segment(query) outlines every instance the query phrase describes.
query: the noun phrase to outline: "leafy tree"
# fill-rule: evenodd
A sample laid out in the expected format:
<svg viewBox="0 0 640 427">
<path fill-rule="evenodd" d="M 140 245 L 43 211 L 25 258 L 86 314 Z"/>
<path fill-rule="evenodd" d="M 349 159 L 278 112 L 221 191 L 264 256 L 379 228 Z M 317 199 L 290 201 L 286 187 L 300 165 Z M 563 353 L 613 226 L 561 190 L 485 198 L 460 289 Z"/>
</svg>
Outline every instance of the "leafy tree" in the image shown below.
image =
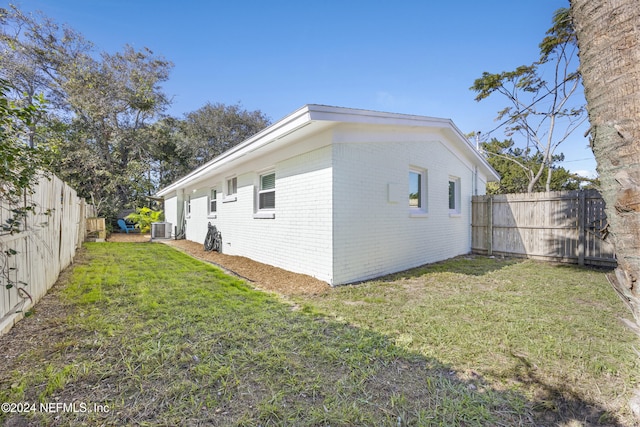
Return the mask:
<svg viewBox="0 0 640 427">
<path fill-rule="evenodd" d="M 41 14 L 26 14 L 11 4 L 7 9 L 0 9 L 0 77 L 14 83 L 7 94 L 17 105 L 33 106 L 34 94 L 43 93 L 48 102 L 48 112 L 36 108 L 28 123 L 25 139 L 32 148 L 40 145 L 54 155 L 50 164 L 55 173 L 75 188 L 80 196 L 90 199 L 97 207 L 100 215 L 111 216 L 123 208 L 145 205 L 145 199 L 157 190 L 263 129 L 270 122 L 261 111 L 246 111 L 239 105 L 207 104 L 198 110 L 186 115 L 183 120 L 162 116 L 170 102 L 160 86 L 168 77 L 172 64 L 148 49 L 137 50 L 129 46 L 114 54 L 95 51 L 93 45 L 72 29 L 60 26 Z"/>
<path fill-rule="evenodd" d="M 0 75 L 18 84 L 13 94 L 16 101 L 28 105 L 22 95 L 42 91 L 51 103 L 51 114 L 32 124 L 30 138 L 32 147 L 39 135 L 47 135 L 46 143 L 57 156 L 53 165 L 56 173 L 75 187 L 79 195 L 93 200 L 102 215 L 109 215 L 126 206 L 136 206 L 138 201 L 154 192 L 155 184 L 151 169 L 153 140 L 149 127 L 165 109 L 169 102 L 159 85 L 168 78 L 172 64 L 147 49 L 136 50 L 129 46 L 114 54 L 94 52 L 92 45 L 72 29 L 61 27 L 43 15 L 26 15 L 14 6 L 2 11 Z"/>
<path fill-rule="evenodd" d="M 160 209 L 160 211 L 153 210 L 147 207 L 137 208 L 135 213 L 132 213 L 127 216 L 126 219 L 134 223 L 135 227 L 139 229 L 141 233 L 149 233 L 151 229 L 151 223 L 156 222 L 162 221 L 163 217 L 163 213 Z"/>
<path fill-rule="evenodd" d="M 501 176 L 501 182 L 489 185 L 487 189 L 489 194 L 519 193 L 527 192 L 534 173 L 541 167 L 543 160 L 542 155 L 531 156 L 526 150 L 516 146 L 512 139 L 501 141 L 494 138 L 490 141 L 481 143 L 481 149 L 487 155 L 488 161 Z M 551 166 L 551 179 L 548 184 L 548 188 L 538 181 L 532 191 L 558 191 L 579 189 L 583 182 L 591 182 L 591 180 L 573 174 L 561 167 Z M 563 161 L 563 154 L 554 156 L 554 161 Z"/>
<path fill-rule="evenodd" d="M 157 57 L 148 49 L 137 51 L 127 45 L 123 52 L 114 55 L 103 54 L 100 62 L 86 57 L 83 66 L 71 70 L 64 84 L 71 107 L 75 114 L 71 128 L 74 132 L 69 139 L 71 146 L 65 151 L 66 157 L 75 157 L 78 152 L 83 152 L 93 161 L 86 164 L 69 163 L 60 171 L 63 176 L 75 173 L 81 177 L 91 175 L 101 177 L 104 184 L 91 189 L 90 195 L 100 200 L 109 200 L 107 205 L 119 208 L 126 206 L 135 206 L 137 201 L 153 192 L 154 187 L 150 170 L 152 141 L 149 127 L 154 119 L 167 107 L 168 101 L 158 84 L 167 79 L 171 63 Z"/>
<path fill-rule="evenodd" d="M 41 14 L 32 15 L 24 13 L 13 4 L 6 9 L 0 8 L 0 77 L 11 82 L 12 88 L 8 94 L 17 105 L 31 106 L 38 96 L 43 96 L 47 101 L 48 109 L 59 112 L 68 111 L 69 106 L 62 85 L 64 78 L 64 70 L 74 66 L 76 62 L 91 52 L 92 45 L 71 28 L 60 26 Z M 38 142 L 37 125 L 45 126 L 49 116 L 45 110 L 39 109 L 37 114 L 33 114 L 27 135 L 30 146 L 47 141 L 41 138 Z"/>
<path fill-rule="evenodd" d="M 270 124 L 269 120 L 260 110 L 252 111 L 245 110 L 238 104 L 234 105 L 214 104 L 208 103 L 199 109 L 185 115 L 183 130 L 184 138 L 180 143 L 179 150 L 185 158 L 189 159 L 188 169 L 193 169 L 205 163 L 258 132 Z"/>
<path fill-rule="evenodd" d="M 188 145 L 184 132 L 185 122 L 173 117 L 165 117 L 156 122 L 149 128 L 150 136 L 155 143 L 151 147 L 152 164 L 151 167 L 154 179 L 154 184 L 159 188 L 166 186 L 190 172 L 192 169 L 191 165 L 196 164 L 195 160 L 189 157 L 192 153 L 191 150 L 181 148 Z"/>
<path fill-rule="evenodd" d="M 552 27 L 547 31 L 547 35 L 540 44 L 540 59 L 532 64 L 519 66 L 515 70 L 497 73 L 484 72 L 481 78 L 476 79 L 471 89 L 477 93 L 476 101 L 480 101 L 496 93 L 505 97 L 509 105 L 498 113 L 497 120 L 502 122 L 507 136 L 521 135 L 525 141 L 522 153 L 533 168 L 527 175 L 528 180 L 527 191 L 532 192 L 546 171 L 545 190 L 550 191 L 556 149 L 586 119 L 583 106 L 572 107 L 571 103 L 578 94 L 581 81 L 581 76 L 576 67 L 575 57 L 577 49 L 575 35 L 567 9 L 560 9 L 554 14 Z M 548 80 L 544 77 L 548 75 L 552 77 Z M 535 161 L 539 157 L 541 161 Z"/>
<path fill-rule="evenodd" d="M 12 88 L 7 81 L 0 79 L 0 201 L 13 205 L 20 204 L 25 193 L 32 189 L 45 164 L 46 152 L 40 148 L 33 147 L 28 144 L 29 127 L 31 126 L 33 117 L 36 116 L 43 102 L 41 98 L 35 100 L 27 106 L 19 107 L 7 98 L 7 94 Z M 13 226 L 9 231 L 14 231 Z M 3 229 L 7 231 L 4 224 Z"/>
</svg>

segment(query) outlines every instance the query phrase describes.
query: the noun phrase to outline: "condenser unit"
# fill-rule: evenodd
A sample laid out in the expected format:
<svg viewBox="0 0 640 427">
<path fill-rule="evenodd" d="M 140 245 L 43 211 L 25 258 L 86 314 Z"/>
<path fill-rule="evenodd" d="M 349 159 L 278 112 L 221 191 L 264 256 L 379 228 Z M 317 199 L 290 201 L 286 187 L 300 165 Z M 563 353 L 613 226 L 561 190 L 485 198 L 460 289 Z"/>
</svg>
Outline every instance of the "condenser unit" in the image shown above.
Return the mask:
<svg viewBox="0 0 640 427">
<path fill-rule="evenodd" d="M 156 222 L 151 224 L 151 239 L 171 239 L 171 231 L 172 227 L 171 223 L 167 222 Z"/>
</svg>

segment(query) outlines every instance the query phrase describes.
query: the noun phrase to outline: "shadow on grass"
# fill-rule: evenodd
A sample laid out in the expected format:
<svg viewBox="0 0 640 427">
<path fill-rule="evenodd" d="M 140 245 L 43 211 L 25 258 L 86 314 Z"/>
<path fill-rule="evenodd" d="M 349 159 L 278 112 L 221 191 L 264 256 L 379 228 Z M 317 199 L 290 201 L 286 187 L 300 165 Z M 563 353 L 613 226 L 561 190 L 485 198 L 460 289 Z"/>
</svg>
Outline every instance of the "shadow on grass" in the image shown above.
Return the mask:
<svg viewBox="0 0 640 427">
<path fill-rule="evenodd" d="M 390 282 L 400 279 L 416 278 L 429 273 L 445 272 L 475 276 L 480 276 L 502 269 L 506 267 L 526 261 L 526 259 L 520 258 L 496 257 L 490 257 L 479 255 L 468 254 L 438 262 L 423 265 L 418 267 L 384 276 L 377 279 L 375 281 Z"/>
<path fill-rule="evenodd" d="M 536 415 L 536 421 L 545 425 L 556 425 L 573 421 L 578 421 L 580 426 L 624 426 L 616 416 L 597 404 L 586 401 L 579 396 L 564 389 L 548 384 L 537 372 L 536 367 L 523 355 L 512 353 L 511 356 L 519 361 L 518 365 L 510 375 L 498 375 L 507 381 L 515 379 L 524 384 L 535 384 L 539 390 L 537 398 L 528 404 Z"/>
<path fill-rule="evenodd" d="M 147 279 L 146 285 L 127 280 L 124 275 L 111 283 L 100 282 L 104 298 L 75 307 L 76 315 L 49 318 L 45 309 L 19 323 L 10 333 L 0 339 L 0 349 L 11 348 L 12 338 L 28 332 L 34 339 L 20 342 L 23 348 L 8 350 L 22 354 L 8 359 L 0 376 L 1 402 L 71 402 L 98 403 L 108 406 L 109 413 L 58 411 L 54 413 L 0 414 L 4 426 L 88 424 L 127 425 L 208 425 L 383 426 L 426 425 L 469 426 L 504 425 L 516 426 L 555 425 L 575 420 L 585 425 L 621 425 L 598 406 L 581 400 L 529 400 L 516 392 L 499 390 L 487 384 L 480 375 L 466 376 L 437 361 L 396 346 L 383 334 L 327 319 L 309 310 L 300 312 L 270 296 L 250 289 L 235 279 L 224 278 L 207 265 L 190 263 L 179 273 L 187 256 L 159 245 L 131 257 L 112 257 L 111 274 L 118 275 L 117 269 L 138 269 L 155 259 L 157 263 L 148 268 L 180 277 L 194 273 L 176 287 Z M 78 290 L 79 294 L 87 292 L 96 279 L 88 279 Z M 55 336 L 59 345 L 52 351 L 49 336 Z M 534 373 L 524 370 L 530 379 L 536 381 Z"/>
<path fill-rule="evenodd" d="M 133 375 L 127 364 L 139 364 L 132 346 L 115 336 L 97 361 L 90 353 L 90 349 L 74 348 L 74 363 L 82 364 L 102 363 L 111 368 L 107 371 L 74 376 L 52 395 L 46 396 L 41 402 L 72 402 L 99 403 L 110 409 L 104 414 L 60 411 L 56 413 L 2 414 L 0 420 L 6 426 L 52 425 L 105 423 L 109 425 L 149 424 L 178 425 L 187 421 L 189 425 L 233 426 L 238 425 L 354 426 L 359 425 L 394 426 L 417 425 L 477 426 L 498 425 L 521 426 L 559 425 L 578 420 L 581 426 L 623 426 L 602 408 L 576 398 L 567 401 L 558 390 L 548 389 L 553 397 L 540 400 L 529 400 L 515 392 L 497 390 L 487 385 L 481 376 L 476 375 L 466 378 L 436 360 L 413 354 L 390 344 L 386 337 L 346 325 L 298 314 L 288 319 L 294 328 L 273 331 L 249 347 L 224 333 L 215 332 L 201 338 L 203 345 L 192 341 L 195 337 L 183 337 L 190 345 L 167 351 L 165 356 L 172 366 L 160 375 L 152 372 Z M 305 339 L 295 335 L 301 330 L 312 331 L 315 341 L 306 352 L 293 343 L 297 340 L 303 346 Z M 31 384 L 21 401 L 38 401 L 37 393 L 46 384 Z M 291 334 L 285 344 L 278 341 L 278 334 Z M 0 384 L 5 390 L 12 386 L 3 375 Z M 52 367 L 63 362 L 54 356 L 47 364 Z M 93 337 L 78 337 L 76 332 L 75 341 Z M 20 333 L 19 326 L 11 333 Z"/>
</svg>

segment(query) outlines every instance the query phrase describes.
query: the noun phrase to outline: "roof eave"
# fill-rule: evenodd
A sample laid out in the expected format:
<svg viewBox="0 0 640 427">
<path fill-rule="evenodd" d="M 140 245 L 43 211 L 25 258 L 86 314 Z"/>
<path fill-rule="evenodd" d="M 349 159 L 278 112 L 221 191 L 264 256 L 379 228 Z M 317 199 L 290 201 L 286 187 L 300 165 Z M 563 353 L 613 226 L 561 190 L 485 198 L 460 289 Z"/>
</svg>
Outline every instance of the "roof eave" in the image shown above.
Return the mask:
<svg viewBox="0 0 640 427">
<path fill-rule="evenodd" d="M 166 187 L 157 192 L 157 196 L 162 197 L 180 189 L 204 176 L 212 170 L 218 167 L 264 147 L 314 122 L 323 122 L 327 123 L 340 122 L 429 127 L 448 129 L 472 155 L 475 159 L 483 167 L 489 181 L 500 181 L 500 176 L 481 154 L 472 146 L 468 140 L 450 119 L 394 113 L 388 113 L 369 110 L 355 109 L 314 104 L 308 104 L 297 110 L 203 165 Z"/>
<path fill-rule="evenodd" d="M 487 180 L 491 182 L 494 181 L 499 182 L 501 178 L 499 174 L 491 165 L 481 152 L 478 151 L 457 127 L 452 121 L 448 118 L 451 130 L 455 133 L 458 138 L 463 142 L 468 150 L 473 153 L 473 155 L 478 162 L 485 168 L 485 173 L 487 176 Z"/>
<path fill-rule="evenodd" d="M 228 162 L 242 156 L 242 155 L 256 150 L 291 133 L 310 122 L 309 105 L 304 106 L 277 122 L 269 126 L 237 145 L 228 150 L 166 187 L 155 193 L 160 197 L 167 195 L 204 175 L 221 164 Z"/>
</svg>

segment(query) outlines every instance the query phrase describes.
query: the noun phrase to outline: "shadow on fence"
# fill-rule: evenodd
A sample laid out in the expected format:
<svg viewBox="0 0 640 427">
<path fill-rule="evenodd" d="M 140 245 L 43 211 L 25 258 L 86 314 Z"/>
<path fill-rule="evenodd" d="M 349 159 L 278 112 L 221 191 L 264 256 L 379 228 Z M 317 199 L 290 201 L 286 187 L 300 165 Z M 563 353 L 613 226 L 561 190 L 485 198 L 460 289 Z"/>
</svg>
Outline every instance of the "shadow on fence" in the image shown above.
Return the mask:
<svg viewBox="0 0 640 427">
<path fill-rule="evenodd" d="M 604 212 L 605 202 L 596 190 L 580 190 L 578 191 L 512 194 L 485 196 L 474 196 L 472 200 L 472 251 L 477 254 L 511 256 L 587 265 L 615 267 L 616 261 L 613 247 L 606 239 L 606 217 Z"/>
</svg>

